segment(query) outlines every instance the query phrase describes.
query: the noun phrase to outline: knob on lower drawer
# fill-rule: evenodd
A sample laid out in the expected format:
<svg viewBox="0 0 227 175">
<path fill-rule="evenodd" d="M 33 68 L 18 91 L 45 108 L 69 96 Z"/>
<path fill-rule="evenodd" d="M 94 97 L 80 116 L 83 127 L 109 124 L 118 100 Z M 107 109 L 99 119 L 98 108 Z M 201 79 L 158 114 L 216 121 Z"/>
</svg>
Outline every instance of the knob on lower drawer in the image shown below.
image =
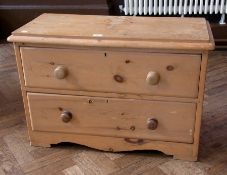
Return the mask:
<svg viewBox="0 0 227 175">
<path fill-rule="evenodd" d="M 58 79 L 63 79 L 67 76 L 68 72 L 66 67 L 62 66 L 59 66 L 55 68 L 54 72 L 54 76 Z"/>
<path fill-rule="evenodd" d="M 64 123 L 68 123 L 72 118 L 72 113 L 68 111 L 63 111 L 61 114 L 61 118 Z"/>
<path fill-rule="evenodd" d="M 148 129 L 153 130 L 155 130 L 158 126 L 158 120 L 154 118 L 149 118 L 147 121 L 147 125 Z"/>
<path fill-rule="evenodd" d="M 154 71 L 150 71 L 147 75 L 146 80 L 147 84 L 152 85 L 157 85 L 159 83 L 160 79 L 160 74 L 159 73 Z"/>
</svg>

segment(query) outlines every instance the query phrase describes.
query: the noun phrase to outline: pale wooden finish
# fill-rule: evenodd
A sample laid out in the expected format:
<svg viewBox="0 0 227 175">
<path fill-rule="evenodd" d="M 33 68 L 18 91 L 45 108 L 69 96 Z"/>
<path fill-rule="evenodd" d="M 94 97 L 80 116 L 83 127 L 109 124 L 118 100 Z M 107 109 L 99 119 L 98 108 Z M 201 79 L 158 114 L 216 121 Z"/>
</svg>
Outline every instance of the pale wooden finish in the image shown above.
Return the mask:
<svg viewBox="0 0 227 175">
<path fill-rule="evenodd" d="M 160 78 L 160 74 L 159 73 L 154 71 L 149 71 L 151 72 L 148 72 L 146 79 L 147 84 L 152 86 L 155 85 L 159 84 Z"/>
<path fill-rule="evenodd" d="M 56 79 L 63 79 L 67 77 L 68 73 L 68 71 L 66 67 L 62 66 L 59 66 L 55 68 L 54 71 L 54 75 Z"/>
<path fill-rule="evenodd" d="M 124 45 L 119 44 L 118 47 L 111 47 L 107 45 L 101 46 L 100 48 L 99 43 L 103 41 L 101 41 L 97 43 L 96 42 L 97 46 L 93 46 L 77 45 L 73 45 L 72 43 L 66 42 L 69 40 L 64 40 L 66 41 L 65 44 L 60 44 L 50 43 L 50 40 L 46 39 L 48 38 L 43 38 L 41 41 L 40 39 L 40 43 L 32 43 L 32 40 L 28 40 L 31 42 L 15 42 L 17 43 L 24 47 L 44 48 L 66 49 L 88 50 L 91 51 L 105 51 L 103 52 L 112 51 L 130 52 L 149 53 L 165 53 L 170 54 L 168 53 L 179 54 L 195 54 L 199 55 L 201 54 L 201 50 L 207 50 L 207 48 L 202 48 L 199 50 L 192 49 L 188 48 L 184 49 L 180 49 L 174 48 L 176 49 L 170 48 L 171 49 L 155 48 L 145 48 L 141 46 L 138 42 L 134 45 L 136 47 L 133 47 L 129 48 Z M 12 39 L 13 35 L 12 35 L 7 38 L 8 42 L 9 41 Z M 202 47 L 202 45 L 198 43 L 198 47 Z M 166 44 L 162 42 L 161 44 L 160 42 L 160 46 L 164 44 Z M 183 45 L 179 43 L 179 47 Z M 46 43 L 44 42 L 49 42 L 49 43 L 50 44 Z M 24 37 L 25 39 L 27 38 L 25 37 Z M 212 40 L 211 43 L 213 43 Z"/>
<path fill-rule="evenodd" d="M 58 133 L 50 132 L 51 133 L 44 132 L 40 132 L 36 131 L 33 133 L 37 136 L 31 140 L 31 145 L 38 146 L 51 147 L 50 142 L 54 144 L 56 144 L 62 142 L 73 142 L 77 143 L 101 150 L 113 152 L 125 151 L 140 150 L 149 150 L 149 149 L 162 151 L 164 153 L 168 155 L 183 155 L 186 157 L 190 157 L 192 153 L 192 146 L 191 144 L 179 143 L 171 142 L 153 141 L 148 139 L 144 139 L 142 142 L 136 143 L 130 143 L 126 141 L 125 142 L 125 138 L 110 137 L 106 137 L 87 135 L 81 135 L 65 133 L 61 133 L 62 138 L 61 136 L 60 138 Z"/>
<path fill-rule="evenodd" d="M 196 115 L 195 128 L 194 138 L 193 153 L 193 157 L 197 157 L 198 153 L 199 142 L 200 136 L 200 130 L 202 117 L 203 107 L 203 101 L 204 95 L 205 83 L 206 73 L 208 58 L 208 52 L 204 52 L 202 55 L 202 60 L 200 78 L 199 89 L 199 93 L 197 107 Z"/>
<path fill-rule="evenodd" d="M 200 55 L 173 54 L 151 53 L 117 52 L 110 51 L 106 52 L 100 51 L 87 52 L 87 50 L 54 49 L 53 49 L 52 49 L 22 47 L 21 49 L 23 68 L 24 66 L 25 85 L 28 87 L 33 87 L 59 89 L 82 91 L 109 92 L 122 93 L 126 94 L 130 93 L 132 94 L 164 96 L 189 97 L 196 98 L 198 93 L 198 87 L 200 67 L 201 57 Z M 159 73 L 160 77 L 160 81 L 155 85 L 151 85 L 146 83 L 147 74 L 151 71 L 155 71 Z M 59 66 L 63 66 L 68 70 L 68 75 L 63 79 L 57 79 L 54 75 L 54 71 Z M 119 75 L 123 77 L 123 82 L 120 83 L 114 80 L 114 75 Z M 173 70 L 167 70 L 167 66 L 173 66 Z"/>
<path fill-rule="evenodd" d="M 28 93 L 28 97 L 30 110 L 31 123 L 33 131 L 41 131 L 75 133 L 79 134 L 98 135 L 117 137 L 149 139 L 158 140 L 192 143 L 193 140 L 195 113 L 196 105 L 192 103 L 183 103 L 155 101 L 150 101 L 130 99 L 103 98 L 97 97 L 83 97 L 60 95 L 51 95 Z M 62 122 L 60 115 L 64 111 L 68 111 L 72 113 L 72 120 L 67 123 Z M 158 120 L 158 125 L 157 129 L 153 130 L 148 129 L 148 118 L 154 118 Z"/>
<path fill-rule="evenodd" d="M 33 21 L 13 32 L 13 36 L 8 39 L 11 41 L 17 42 L 44 43 L 50 41 L 49 44 L 54 44 L 69 45 L 71 44 L 79 46 L 87 45 L 90 46 L 99 46 L 103 47 L 107 46 L 116 47 L 149 48 L 183 49 L 183 48 L 196 50 L 205 49 L 212 49 L 213 45 L 207 29 L 207 25 L 205 20 L 201 18 L 194 19 L 190 18 L 183 19 L 179 18 L 150 18 L 142 17 L 138 18 L 130 17 L 120 17 L 98 16 L 90 16 L 53 14 L 44 14 Z M 49 40 L 46 40 L 47 36 Z M 162 42 L 167 41 L 169 42 Z"/>
<path fill-rule="evenodd" d="M 88 15 L 50 14 L 43 14 L 37 18 L 35 22 L 33 21 L 13 32 L 13 35 L 35 36 L 39 36 L 50 37 L 52 36 L 68 38 L 92 38 L 114 39 L 133 40 L 162 40 L 182 42 L 188 41 L 199 42 L 209 42 L 210 38 L 206 27 L 206 20 L 202 18 L 192 19 L 194 18 L 188 18 L 184 19 L 180 18 L 162 18 L 158 17 L 150 18 L 143 17 L 139 18 L 119 16 L 114 18 L 109 16 Z M 181 28 L 178 27 L 179 23 L 181 23 Z"/>
<path fill-rule="evenodd" d="M 214 43 L 211 41 L 207 43 L 191 42 L 187 43 L 181 42 L 177 42 L 171 41 L 167 42 L 159 41 L 151 42 L 146 40 L 138 42 L 137 40 L 114 40 L 92 39 L 83 39 L 57 38 L 35 37 L 31 36 L 27 37 L 28 36 L 22 36 L 12 35 L 6 39 L 10 42 L 15 42 L 24 44 L 25 42 L 29 45 L 48 45 L 49 47 L 52 45 L 59 46 L 84 47 L 98 47 L 107 48 L 111 47 L 119 49 L 123 48 L 132 49 L 141 49 L 168 50 L 175 50 L 174 52 L 176 52 L 176 50 L 184 50 L 189 50 L 195 52 L 197 52 L 203 50 L 213 50 L 214 48 Z"/>
<path fill-rule="evenodd" d="M 45 174 L 70 175 L 74 174 L 79 175 L 128 175 L 132 174 L 151 175 L 190 174 L 223 175 L 227 174 L 226 164 L 227 160 L 227 144 L 226 140 L 227 136 L 227 127 L 226 123 L 227 119 L 227 93 L 226 72 L 227 64 L 226 59 L 227 55 L 227 51 L 215 51 L 210 54 L 208 62 L 208 69 L 206 82 L 204 108 L 201 126 L 201 133 L 198 162 L 193 162 L 173 160 L 172 156 L 168 156 L 160 152 L 148 150 L 152 148 L 163 151 L 171 155 L 173 152 L 178 155 L 184 153 L 191 153 L 190 144 L 181 144 L 169 142 L 151 141 L 146 144 L 136 146 L 141 148 L 147 147 L 148 151 L 135 151 L 115 153 L 101 151 L 76 144 L 66 143 L 58 144 L 48 148 L 30 146 L 28 136 L 24 112 L 23 103 L 20 91 L 20 85 L 17 72 L 15 58 L 12 45 L 7 43 L 0 43 L 0 95 L 1 93 L 0 107 L 0 175 L 41 175 Z M 36 132 L 36 141 L 40 144 L 45 141 L 49 140 L 54 143 L 61 142 L 58 133 L 52 133 Z M 79 138 L 84 135 L 65 134 L 61 134 L 61 138 L 79 143 Z M 118 144 L 123 148 L 124 139 L 120 138 L 113 138 L 109 137 L 109 141 L 102 136 L 98 141 L 108 149 L 108 142 L 112 143 L 111 139 L 117 140 L 121 140 L 123 144 Z M 86 140 L 83 140 L 83 144 L 90 142 L 90 147 L 94 147 L 99 137 L 85 136 Z M 126 143 L 130 149 L 135 148 L 135 145 Z M 117 144 L 114 141 L 113 145 L 115 148 Z M 100 142 L 106 140 L 107 144 Z M 37 89 L 32 89 L 32 91 L 37 91 Z M 49 146 L 48 142 L 45 146 Z M 187 154 L 185 157 L 191 155 Z"/>
<path fill-rule="evenodd" d="M 196 98 L 175 97 L 161 96 L 146 95 L 134 94 L 113 93 L 94 92 L 92 91 L 82 91 L 64 90 L 52 89 L 48 88 L 42 89 L 44 88 L 23 87 L 23 90 L 29 92 L 45 93 L 52 94 L 72 95 L 84 96 L 99 97 L 107 97 L 111 98 L 113 97 L 127 99 L 127 98 L 134 99 L 153 100 L 175 102 L 190 102 L 194 103 L 198 102 L 198 99 Z"/>
<path fill-rule="evenodd" d="M 28 127 L 28 131 L 29 139 L 31 140 L 32 137 L 31 134 L 32 133 L 31 126 L 30 116 L 28 104 L 27 93 L 24 89 L 25 83 L 24 76 L 22 68 L 22 61 L 20 56 L 20 52 L 19 45 L 15 43 L 14 44 L 14 51 L 15 51 L 17 67 L 22 69 L 18 69 L 19 79 L 20 79 L 21 89 L 23 101 L 25 114 L 27 127 Z"/>
<path fill-rule="evenodd" d="M 48 17 L 54 17 L 51 15 L 44 15 L 22 28 L 24 35 L 17 31 L 7 40 L 16 42 L 15 48 L 22 87 L 27 122 L 31 145 L 48 147 L 52 144 L 63 142 L 74 142 L 102 150 L 119 151 L 151 149 L 160 150 L 167 154 L 174 155 L 175 158 L 193 161 L 197 160 L 201 119 L 204 83 L 208 49 L 214 48 L 213 40 L 207 24 L 200 19 L 179 19 L 174 18 L 170 20 L 169 27 L 175 31 L 170 34 L 160 29 L 160 39 L 152 38 L 145 39 L 139 35 L 148 31 L 147 25 L 135 33 L 129 33 L 122 27 L 125 33 L 125 37 L 113 30 L 106 33 L 108 37 L 100 39 L 100 35 L 90 36 L 88 28 L 82 36 L 74 35 L 64 27 L 54 31 L 60 33 L 56 35 L 38 34 L 32 26 L 49 21 Z M 58 121 L 49 123 L 56 120 L 47 114 L 52 113 L 61 119 L 61 111 L 56 112 L 62 102 L 73 111 L 83 111 L 78 114 L 92 114 L 87 117 L 80 117 L 82 125 L 96 127 L 91 135 L 92 129 L 80 127 L 80 129 L 69 126 L 74 118 L 65 124 L 69 125 L 67 128 Z M 145 114 L 150 111 L 161 115 L 161 122 L 170 128 L 168 133 L 164 133 L 164 128 L 152 136 L 145 131 L 143 116 L 138 119 L 139 114 Z M 71 76 L 70 71 L 75 72 L 71 75 L 90 75 L 83 76 L 86 80 L 82 79 L 84 87 L 68 88 L 69 84 L 65 80 Z M 146 82 L 148 72 L 158 70 L 160 74 L 159 88 L 150 87 Z M 132 128 L 128 119 L 123 123 L 119 117 L 113 123 L 109 122 L 117 111 L 116 107 L 120 110 L 127 110 L 130 119 L 136 123 Z M 68 74 L 61 75 L 59 81 L 64 81 L 64 85 L 59 85 L 52 80 L 57 66 L 65 66 Z M 125 88 L 119 86 L 127 83 L 121 74 L 132 76 L 136 71 L 140 75 L 132 84 L 134 78 L 130 79 L 131 84 Z M 111 132 L 107 129 L 120 124 L 128 128 L 130 125 L 131 130 L 118 131 L 116 126 L 116 131 Z M 105 25 L 101 25 L 98 17 L 92 19 L 105 32 L 105 26 L 112 28 L 111 24 L 104 20 Z M 169 116 L 177 111 L 181 114 L 176 121 L 168 121 Z M 173 75 L 169 81 L 172 87 L 166 87 L 162 84 L 165 77 L 169 77 Z M 183 26 L 192 26 L 187 28 L 178 29 L 172 26 L 181 20 Z M 99 101 L 97 106 L 92 102 L 88 105 L 89 101 L 85 102 L 88 96 Z M 115 77 L 115 85 L 105 80 L 105 76 Z M 124 66 L 129 65 L 134 62 L 138 63 L 132 69 Z M 106 99 L 111 100 L 111 108 L 106 107 Z M 51 25 L 45 25 L 45 31 L 51 31 Z M 99 81 L 99 87 L 95 80 L 101 77 L 106 81 Z M 137 18 L 129 18 L 136 21 L 133 25 L 140 24 Z M 107 17 L 112 20 L 119 21 L 118 17 Z M 120 58 L 130 56 L 134 61 L 129 60 Z M 70 61 L 62 60 L 63 55 L 68 57 Z M 140 18 L 148 23 L 150 18 Z M 29 25 L 34 33 L 26 30 Z M 150 88 L 152 92 L 144 88 L 144 84 Z M 67 66 L 75 64 L 76 69 Z M 137 132 L 136 126 L 139 126 L 138 134 L 131 134 Z M 96 115 L 96 120 L 89 120 Z M 189 128 L 189 136 L 185 134 Z M 177 133 L 178 129 L 184 133 Z M 75 84 L 75 80 L 69 83 Z M 91 109 L 89 105 L 95 105 Z M 50 106 L 48 101 L 53 102 Z M 68 15 L 71 19 L 75 17 Z M 159 28 L 156 24 L 155 30 Z M 100 125 L 105 128 L 101 130 Z M 172 107 L 177 110 L 170 110 Z M 102 112 L 106 113 L 105 118 Z M 190 21 L 195 24 L 190 25 Z M 132 38 L 132 34 L 137 35 Z M 35 67 L 31 66 L 35 62 Z M 108 62 L 109 67 L 105 67 Z M 95 65 L 99 69 L 94 69 Z M 130 117 L 137 114 L 134 118 Z M 186 114 L 182 114 L 184 110 Z M 53 58 L 46 57 L 47 55 Z M 57 65 L 54 60 L 57 60 Z"/>
</svg>

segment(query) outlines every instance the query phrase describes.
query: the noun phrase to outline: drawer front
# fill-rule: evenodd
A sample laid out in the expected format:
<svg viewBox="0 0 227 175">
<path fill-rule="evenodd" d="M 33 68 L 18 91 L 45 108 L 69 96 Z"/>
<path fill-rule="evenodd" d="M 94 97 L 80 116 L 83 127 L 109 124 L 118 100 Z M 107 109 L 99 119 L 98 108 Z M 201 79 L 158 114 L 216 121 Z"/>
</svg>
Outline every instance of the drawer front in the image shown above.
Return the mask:
<svg viewBox="0 0 227 175">
<path fill-rule="evenodd" d="M 82 50 L 62 49 L 34 48 L 28 48 L 21 48 L 22 60 L 25 78 L 25 86 L 32 87 L 58 89 L 68 90 L 101 92 L 124 93 L 163 96 L 188 97 L 197 98 L 201 56 L 199 55 L 175 54 L 120 52 L 110 51 L 112 52 Z"/>
<path fill-rule="evenodd" d="M 195 116 L 196 105 L 192 103 L 166 102 L 144 100 L 126 99 L 92 97 L 80 96 L 58 95 L 32 93 L 28 93 L 28 97 L 32 129 L 36 131 L 59 132 L 70 133 L 107 136 L 129 138 L 139 138 L 156 140 L 192 143 L 193 139 Z"/>
</svg>

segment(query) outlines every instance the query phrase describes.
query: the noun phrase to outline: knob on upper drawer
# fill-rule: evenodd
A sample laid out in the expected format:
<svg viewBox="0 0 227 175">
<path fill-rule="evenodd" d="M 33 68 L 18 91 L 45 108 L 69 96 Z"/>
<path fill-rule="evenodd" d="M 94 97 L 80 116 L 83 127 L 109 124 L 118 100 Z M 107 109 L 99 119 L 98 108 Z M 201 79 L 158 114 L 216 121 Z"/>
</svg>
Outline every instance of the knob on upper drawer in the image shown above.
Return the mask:
<svg viewBox="0 0 227 175">
<path fill-rule="evenodd" d="M 54 76 L 58 79 L 63 79 L 67 77 L 68 73 L 68 71 L 66 67 L 62 66 L 59 66 L 55 68 L 54 72 Z"/>
<path fill-rule="evenodd" d="M 147 75 L 146 80 L 147 84 L 152 85 L 157 85 L 159 83 L 160 79 L 160 74 L 159 73 L 154 71 L 150 71 Z"/>
</svg>

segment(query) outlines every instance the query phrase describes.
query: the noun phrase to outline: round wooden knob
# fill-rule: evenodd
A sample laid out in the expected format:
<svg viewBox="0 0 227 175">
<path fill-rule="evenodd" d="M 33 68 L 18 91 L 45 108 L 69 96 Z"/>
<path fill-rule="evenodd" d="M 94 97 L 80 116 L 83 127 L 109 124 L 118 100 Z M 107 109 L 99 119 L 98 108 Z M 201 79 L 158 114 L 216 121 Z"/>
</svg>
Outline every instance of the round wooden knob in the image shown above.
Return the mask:
<svg viewBox="0 0 227 175">
<path fill-rule="evenodd" d="M 64 123 L 68 123 L 72 118 L 72 113 L 68 111 L 63 111 L 61 114 L 61 118 Z"/>
<path fill-rule="evenodd" d="M 55 68 L 54 72 L 54 76 L 58 79 L 64 79 L 67 75 L 68 72 L 66 67 L 62 66 L 59 66 Z"/>
<path fill-rule="evenodd" d="M 147 76 L 146 80 L 147 84 L 152 85 L 157 85 L 158 84 L 160 80 L 160 76 L 158 72 L 150 71 L 147 75 Z"/>
<path fill-rule="evenodd" d="M 149 118 L 147 122 L 148 129 L 153 130 L 155 130 L 158 126 L 158 120 L 154 118 Z"/>
</svg>

